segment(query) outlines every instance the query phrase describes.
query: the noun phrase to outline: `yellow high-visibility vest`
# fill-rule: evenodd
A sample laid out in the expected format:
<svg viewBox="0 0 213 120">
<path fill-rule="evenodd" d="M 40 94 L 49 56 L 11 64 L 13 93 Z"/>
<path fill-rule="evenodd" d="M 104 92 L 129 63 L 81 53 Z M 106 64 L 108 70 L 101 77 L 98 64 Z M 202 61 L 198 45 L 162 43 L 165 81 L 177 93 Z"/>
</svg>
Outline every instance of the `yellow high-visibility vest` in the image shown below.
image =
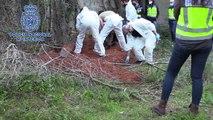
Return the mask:
<svg viewBox="0 0 213 120">
<path fill-rule="evenodd" d="M 174 14 L 174 8 L 169 8 L 168 11 L 168 19 L 175 19 Z"/>
<path fill-rule="evenodd" d="M 142 17 L 141 13 L 137 13 L 138 18 L 141 18 Z"/>
<path fill-rule="evenodd" d="M 178 39 L 185 40 L 200 40 L 211 39 L 213 35 L 213 19 L 212 21 L 213 15 L 213 8 L 194 6 L 189 6 L 187 7 L 181 7 L 179 16 L 176 29 L 176 36 Z"/>
<path fill-rule="evenodd" d="M 151 7 L 148 7 L 147 10 L 147 16 L 150 17 L 157 17 L 157 7 L 155 6 Z"/>
<path fill-rule="evenodd" d="M 136 9 L 138 18 L 141 18 L 142 16 L 141 11 L 143 10 L 140 8 L 138 8 Z"/>
</svg>

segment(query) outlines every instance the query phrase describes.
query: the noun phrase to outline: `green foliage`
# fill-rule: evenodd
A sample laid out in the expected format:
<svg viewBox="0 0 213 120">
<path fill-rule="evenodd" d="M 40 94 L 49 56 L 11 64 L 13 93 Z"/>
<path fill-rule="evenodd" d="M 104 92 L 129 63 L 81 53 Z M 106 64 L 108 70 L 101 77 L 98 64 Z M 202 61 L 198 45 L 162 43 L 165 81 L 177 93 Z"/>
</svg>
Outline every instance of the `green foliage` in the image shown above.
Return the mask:
<svg viewBox="0 0 213 120">
<path fill-rule="evenodd" d="M 143 77 L 146 82 L 148 83 L 152 83 L 158 81 L 162 81 L 164 77 L 165 72 L 159 69 L 149 65 L 145 64 L 140 67 L 140 71 L 143 73 Z M 159 68 L 165 69 L 167 67 L 164 65 L 159 65 Z"/>
<path fill-rule="evenodd" d="M 204 72 L 204 76 L 205 80 L 212 82 L 213 82 L 213 69 L 212 71 L 213 65 L 213 52 L 211 52 L 209 56 L 209 58 L 206 64 L 205 71 Z"/>
<path fill-rule="evenodd" d="M 203 101 L 204 103 L 213 105 L 213 93 L 210 91 L 205 91 L 203 95 Z"/>
<path fill-rule="evenodd" d="M 152 105 L 152 100 L 151 95 L 145 99 L 149 101 L 145 103 L 131 98 L 129 93 L 113 89 L 99 85 L 92 86 L 87 89 L 82 89 L 82 85 L 78 80 L 74 80 L 66 76 L 59 74 L 50 77 L 44 78 L 38 77 L 37 75 L 25 76 L 21 77 L 22 81 L 19 86 L 22 86 L 22 88 L 12 94 L 8 94 L 8 89 L 2 86 L 0 87 L 1 91 L 0 100 L 0 117 L 3 119 L 21 119 L 25 120 L 29 119 L 38 120 L 42 119 L 47 120 L 51 119 L 64 120 L 76 120 L 74 119 L 89 120 L 132 120 L 142 119 L 163 120 L 204 120 L 209 118 L 208 114 L 203 112 L 196 117 L 188 114 L 187 109 L 182 106 L 190 104 L 189 103 L 190 96 L 185 99 L 188 94 L 192 90 L 187 86 L 181 89 L 177 89 L 173 94 L 175 96 L 171 98 L 170 106 L 177 110 L 167 116 L 159 117 L 152 113 L 150 109 Z M 212 84 L 210 84 L 205 88 L 203 100 L 205 104 L 212 105 L 212 100 L 210 96 L 212 96 Z M 202 108 L 201 111 L 207 110 L 208 111 L 212 111 L 211 107 L 209 108 Z M 32 80 L 35 82 L 28 82 Z"/>
<path fill-rule="evenodd" d="M 208 104 L 213 106 L 213 91 L 212 84 L 209 84 L 203 87 L 206 88 L 204 90 L 202 100 L 201 102 L 205 104 Z"/>
<path fill-rule="evenodd" d="M 83 96 L 85 100 L 92 100 L 94 96 L 94 93 L 92 91 L 88 90 L 89 91 L 85 91 L 83 95 Z"/>
<path fill-rule="evenodd" d="M 191 114 L 187 111 L 184 110 L 182 111 L 181 112 L 172 114 L 169 116 L 162 117 L 160 120 L 206 120 L 209 118 L 203 113 L 198 114 L 200 115 L 195 116 Z"/>
<path fill-rule="evenodd" d="M 172 42 L 171 37 L 168 26 L 166 25 L 161 25 L 157 28 L 159 29 L 157 30 L 160 35 L 161 35 L 161 39 L 158 43 L 157 46 L 157 50 L 161 49 L 159 50 L 161 51 L 165 51 L 169 50 L 170 51 L 172 47 Z"/>
</svg>

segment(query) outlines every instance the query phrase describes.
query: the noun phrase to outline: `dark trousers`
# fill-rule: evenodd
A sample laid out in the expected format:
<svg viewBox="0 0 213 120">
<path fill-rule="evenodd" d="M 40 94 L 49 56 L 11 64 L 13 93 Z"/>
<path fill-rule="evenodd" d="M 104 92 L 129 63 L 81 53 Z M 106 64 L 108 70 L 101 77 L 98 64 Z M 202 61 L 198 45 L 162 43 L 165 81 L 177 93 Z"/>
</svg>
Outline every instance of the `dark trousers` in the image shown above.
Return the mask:
<svg viewBox="0 0 213 120">
<path fill-rule="evenodd" d="M 204 47 L 199 49 L 186 48 L 180 47 L 176 42 L 173 49 L 172 55 L 169 62 L 165 78 L 164 79 L 163 87 L 162 92 L 161 100 L 165 100 L 166 101 L 168 100 L 174 84 L 174 81 L 178 73 L 182 66 L 189 56 L 191 56 L 191 69 L 192 87 L 192 103 L 196 105 L 199 105 L 202 95 L 203 89 L 203 77 L 202 79 L 203 73 L 207 59 L 211 51 L 212 47 L 213 46 L 208 47 Z"/>
<path fill-rule="evenodd" d="M 176 24 L 177 24 L 176 20 L 172 20 L 170 19 L 168 20 L 169 24 L 169 28 L 171 36 L 172 42 L 174 43 L 175 42 L 175 38 Z"/>
<path fill-rule="evenodd" d="M 147 17 L 147 21 L 148 20 L 154 24 L 157 30 L 158 25 L 157 20 L 157 18 L 153 17 Z"/>
</svg>

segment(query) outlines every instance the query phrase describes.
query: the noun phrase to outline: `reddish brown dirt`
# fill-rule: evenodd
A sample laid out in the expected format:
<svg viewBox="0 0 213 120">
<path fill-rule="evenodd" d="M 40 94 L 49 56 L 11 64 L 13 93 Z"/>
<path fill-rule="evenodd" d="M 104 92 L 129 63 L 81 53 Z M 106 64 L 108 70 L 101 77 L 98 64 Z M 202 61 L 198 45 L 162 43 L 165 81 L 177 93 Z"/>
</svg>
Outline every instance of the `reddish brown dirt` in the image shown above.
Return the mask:
<svg viewBox="0 0 213 120">
<path fill-rule="evenodd" d="M 125 65 L 124 63 L 124 59 L 126 55 L 126 52 L 121 51 L 119 45 L 117 44 L 113 45 L 115 46 L 109 47 L 105 46 L 107 56 L 103 58 L 99 57 L 96 53 L 93 52 L 93 49 L 94 43 L 91 37 L 92 36 L 87 36 L 84 41 L 84 42 L 81 55 L 78 55 L 79 60 L 74 59 L 74 57 L 65 57 L 67 58 L 62 57 L 49 64 L 52 67 L 59 68 L 59 64 L 63 59 L 63 65 L 67 67 L 60 68 L 61 69 L 65 71 L 68 71 L 69 67 L 71 69 L 80 69 L 81 73 L 88 74 L 95 74 L 90 71 L 96 72 L 94 73 L 98 75 L 96 76 L 102 77 L 106 79 L 114 79 L 122 81 L 120 82 L 131 83 L 135 83 L 142 82 L 142 78 L 140 73 L 128 70 L 123 67 Z M 46 62 L 50 61 L 49 57 L 55 58 L 56 57 L 60 54 L 53 50 L 48 52 L 48 56 L 47 54 L 41 54 L 37 57 L 45 62 Z M 75 44 L 75 41 L 72 43 L 64 46 L 63 48 L 64 48 L 72 54 L 70 55 L 74 55 L 73 52 Z M 89 66 L 86 65 L 81 65 L 83 64 L 78 62 L 82 62 L 82 60 L 88 61 L 91 63 L 90 66 L 90 70 L 84 68 Z M 134 57 L 131 57 L 134 59 L 131 59 L 130 63 L 134 63 L 136 61 Z"/>
</svg>

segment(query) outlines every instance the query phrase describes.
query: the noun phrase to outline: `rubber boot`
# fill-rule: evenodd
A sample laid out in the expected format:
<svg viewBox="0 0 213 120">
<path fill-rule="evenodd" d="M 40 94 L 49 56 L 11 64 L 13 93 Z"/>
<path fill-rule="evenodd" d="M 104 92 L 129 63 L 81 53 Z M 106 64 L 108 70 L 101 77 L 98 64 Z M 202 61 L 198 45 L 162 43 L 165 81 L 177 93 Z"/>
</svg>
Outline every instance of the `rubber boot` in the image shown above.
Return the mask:
<svg viewBox="0 0 213 120">
<path fill-rule="evenodd" d="M 198 109 L 199 111 L 199 106 L 194 104 L 190 104 L 189 106 L 189 110 L 193 115 L 197 115 L 199 113 Z"/>
<path fill-rule="evenodd" d="M 161 115 L 165 115 L 166 113 L 166 109 L 167 101 L 162 100 L 158 103 L 160 104 L 155 105 L 152 107 L 152 111 L 156 113 L 161 116 Z"/>
</svg>

